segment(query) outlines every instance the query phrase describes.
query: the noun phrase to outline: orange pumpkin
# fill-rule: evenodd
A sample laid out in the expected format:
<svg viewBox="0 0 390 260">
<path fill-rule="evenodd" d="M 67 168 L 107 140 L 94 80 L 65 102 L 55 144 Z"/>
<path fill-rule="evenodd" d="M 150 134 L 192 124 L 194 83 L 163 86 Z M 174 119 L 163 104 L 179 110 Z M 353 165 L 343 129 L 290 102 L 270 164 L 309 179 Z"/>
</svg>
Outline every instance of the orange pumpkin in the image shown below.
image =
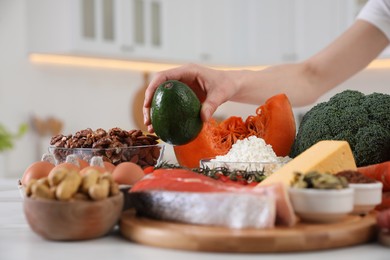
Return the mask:
<svg viewBox="0 0 390 260">
<path fill-rule="evenodd" d="M 208 158 L 226 154 L 230 149 L 233 144 L 237 141 L 253 135 L 264 139 L 266 143 L 272 145 L 273 149 L 277 156 L 287 156 L 295 139 L 296 131 L 295 119 L 290 102 L 285 94 L 278 94 L 267 100 L 265 104 L 257 108 L 256 115 L 250 116 L 245 121 L 240 117 L 232 116 L 220 123 L 218 123 L 213 119 L 205 123 L 199 135 L 192 141 L 184 145 L 174 146 L 174 151 L 178 162 L 181 166 L 193 168 L 199 167 L 199 161 L 204 158 Z"/>
</svg>

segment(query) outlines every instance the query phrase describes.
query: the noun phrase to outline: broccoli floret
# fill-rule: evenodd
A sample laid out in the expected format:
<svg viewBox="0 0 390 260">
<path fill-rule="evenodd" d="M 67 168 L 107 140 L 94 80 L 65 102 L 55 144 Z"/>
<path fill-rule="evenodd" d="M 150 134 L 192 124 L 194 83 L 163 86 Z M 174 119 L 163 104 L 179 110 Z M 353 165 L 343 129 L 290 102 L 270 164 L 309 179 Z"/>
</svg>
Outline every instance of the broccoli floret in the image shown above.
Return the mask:
<svg viewBox="0 0 390 260">
<path fill-rule="evenodd" d="M 343 91 L 343 92 L 336 94 L 332 97 L 331 97 L 329 101 L 324 103 L 326 103 L 340 110 L 349 107 L 355 107 L 360 105 L 363 101 L 365 97 L 366 96 L 362 93 L 358 91 L 348 90 Z"/>
<path fill-rule="evenodd" d="M 354 155 L 357 166 L 364 166 L 390 160 L 390 95 L 375 93 L 366 96 L 359 91 L 347 90 L 333 96 L 329 101 L 318 104 L 311 109 L 304 115 L 291 151 L 289 156 L 295 157 L 319 141 L 324 140 L 344 140 L 349 142 Z"/>
<path fill-rule="evenodd" d="M 372 93 L 374 94 L 367 95 L 363 102 L 362 103 L 363 108 L 368 112 L 368 115 L 370 120 L 375 122 L 383 127 L 387 129 L 390 129 L 390 100 L 389 95 L 384 94 L 380 93 Z"/>
<path fill-rule="evenodd" d="M 388 130 L 379 125 L 380 124 L 374 124 L 362 128 L 358 131 L 356 135 L 356 139 L 359 140 L 355 145 L 353 151 L 354 156 L 356 160 L 361 165 L 368 165 L 378 163 L 385 161 L 390 160 L 390 130 Z"/>
</svg>

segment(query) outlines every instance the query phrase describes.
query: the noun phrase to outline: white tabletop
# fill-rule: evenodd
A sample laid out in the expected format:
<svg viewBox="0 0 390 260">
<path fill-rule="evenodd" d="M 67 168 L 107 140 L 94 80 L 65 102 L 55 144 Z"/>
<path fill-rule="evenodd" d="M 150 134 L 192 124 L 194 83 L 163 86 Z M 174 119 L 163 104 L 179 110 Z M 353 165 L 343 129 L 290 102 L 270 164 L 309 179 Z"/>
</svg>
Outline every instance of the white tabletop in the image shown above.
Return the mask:
<svg viewBox="0 0 390 260">
<path fill-rule="evenodd" d="M 386 260 L 390 259 L 390 248 L 374 243 L 339 249 L 303 253 L 253 254 L 209 253 L 174 250 L 158 248 L 136 244 L 123 238 L 117 230 L 102 238 L 84 241 L 70 242 L 57 242 L 44 240 L 30 229 L 25 219 L 22 204 L 22 200 L 16 185 L 16 180 L 10 180 L 0 179 L 0 260 L 27 259 L 42 260 L 81 259 L 86 260 L 113 259 L 118 260 L 123 259 L 127 260 L 148 259 L 186 260 L 211 259 L 215 260 L 222 259 L 227 260 L 238 259 L 243 260 L 248 259 L 297 259 L 301 260 L 308 259 L 312 259 L 377 260 L 381 259 Z"/>
</svg>

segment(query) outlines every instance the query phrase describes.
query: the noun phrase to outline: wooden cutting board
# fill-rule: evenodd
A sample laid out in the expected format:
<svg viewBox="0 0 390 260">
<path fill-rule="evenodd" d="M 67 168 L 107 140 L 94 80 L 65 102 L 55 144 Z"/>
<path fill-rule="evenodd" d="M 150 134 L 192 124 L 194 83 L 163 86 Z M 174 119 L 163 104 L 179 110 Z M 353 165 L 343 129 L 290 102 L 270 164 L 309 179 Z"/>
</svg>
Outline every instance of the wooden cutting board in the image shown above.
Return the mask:
<svg viewBox="0 0 390 260">
<path fill-rule="evenodd" d="M 376 235 L 376 220 L 374 214 L 363 216 L 357 216 L 349 215 L 344 219 L 336 223 L 319 224 L 299 223 L 293 227 L 278 227 L 271 229 L 232 229 L 221 227 L 193 225 L 155 220 L 136 216 L 135 211 L 129 210 L 123 213 L 120 222 L 120 229 L 123 236 L 134 242 L 146 245 L 167 248 L 197 251 L 224 252 L 293 252 L 319 250 L 351 246 L 368 242 L 374 239 Z"/>
</svg>

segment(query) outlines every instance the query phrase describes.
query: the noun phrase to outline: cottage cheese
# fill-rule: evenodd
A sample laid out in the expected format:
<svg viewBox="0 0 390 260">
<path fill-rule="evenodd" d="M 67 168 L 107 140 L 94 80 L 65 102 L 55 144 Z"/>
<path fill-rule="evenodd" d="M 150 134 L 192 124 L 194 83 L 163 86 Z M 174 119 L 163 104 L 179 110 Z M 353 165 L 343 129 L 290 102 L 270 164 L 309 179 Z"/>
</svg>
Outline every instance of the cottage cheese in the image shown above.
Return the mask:
<svg viewBox="0 0 390 260">
<path fill-rule="evenodd" d="M 237 162 L 278 162 L 279 160 L 273 150 L 271 145 L 267 145 L 263 139 L 255 136 L 250 136 L 250 137 L 237 141 L 232 147 L 226 155 L 218 156 L 211 161 Z"/>
</svg>

